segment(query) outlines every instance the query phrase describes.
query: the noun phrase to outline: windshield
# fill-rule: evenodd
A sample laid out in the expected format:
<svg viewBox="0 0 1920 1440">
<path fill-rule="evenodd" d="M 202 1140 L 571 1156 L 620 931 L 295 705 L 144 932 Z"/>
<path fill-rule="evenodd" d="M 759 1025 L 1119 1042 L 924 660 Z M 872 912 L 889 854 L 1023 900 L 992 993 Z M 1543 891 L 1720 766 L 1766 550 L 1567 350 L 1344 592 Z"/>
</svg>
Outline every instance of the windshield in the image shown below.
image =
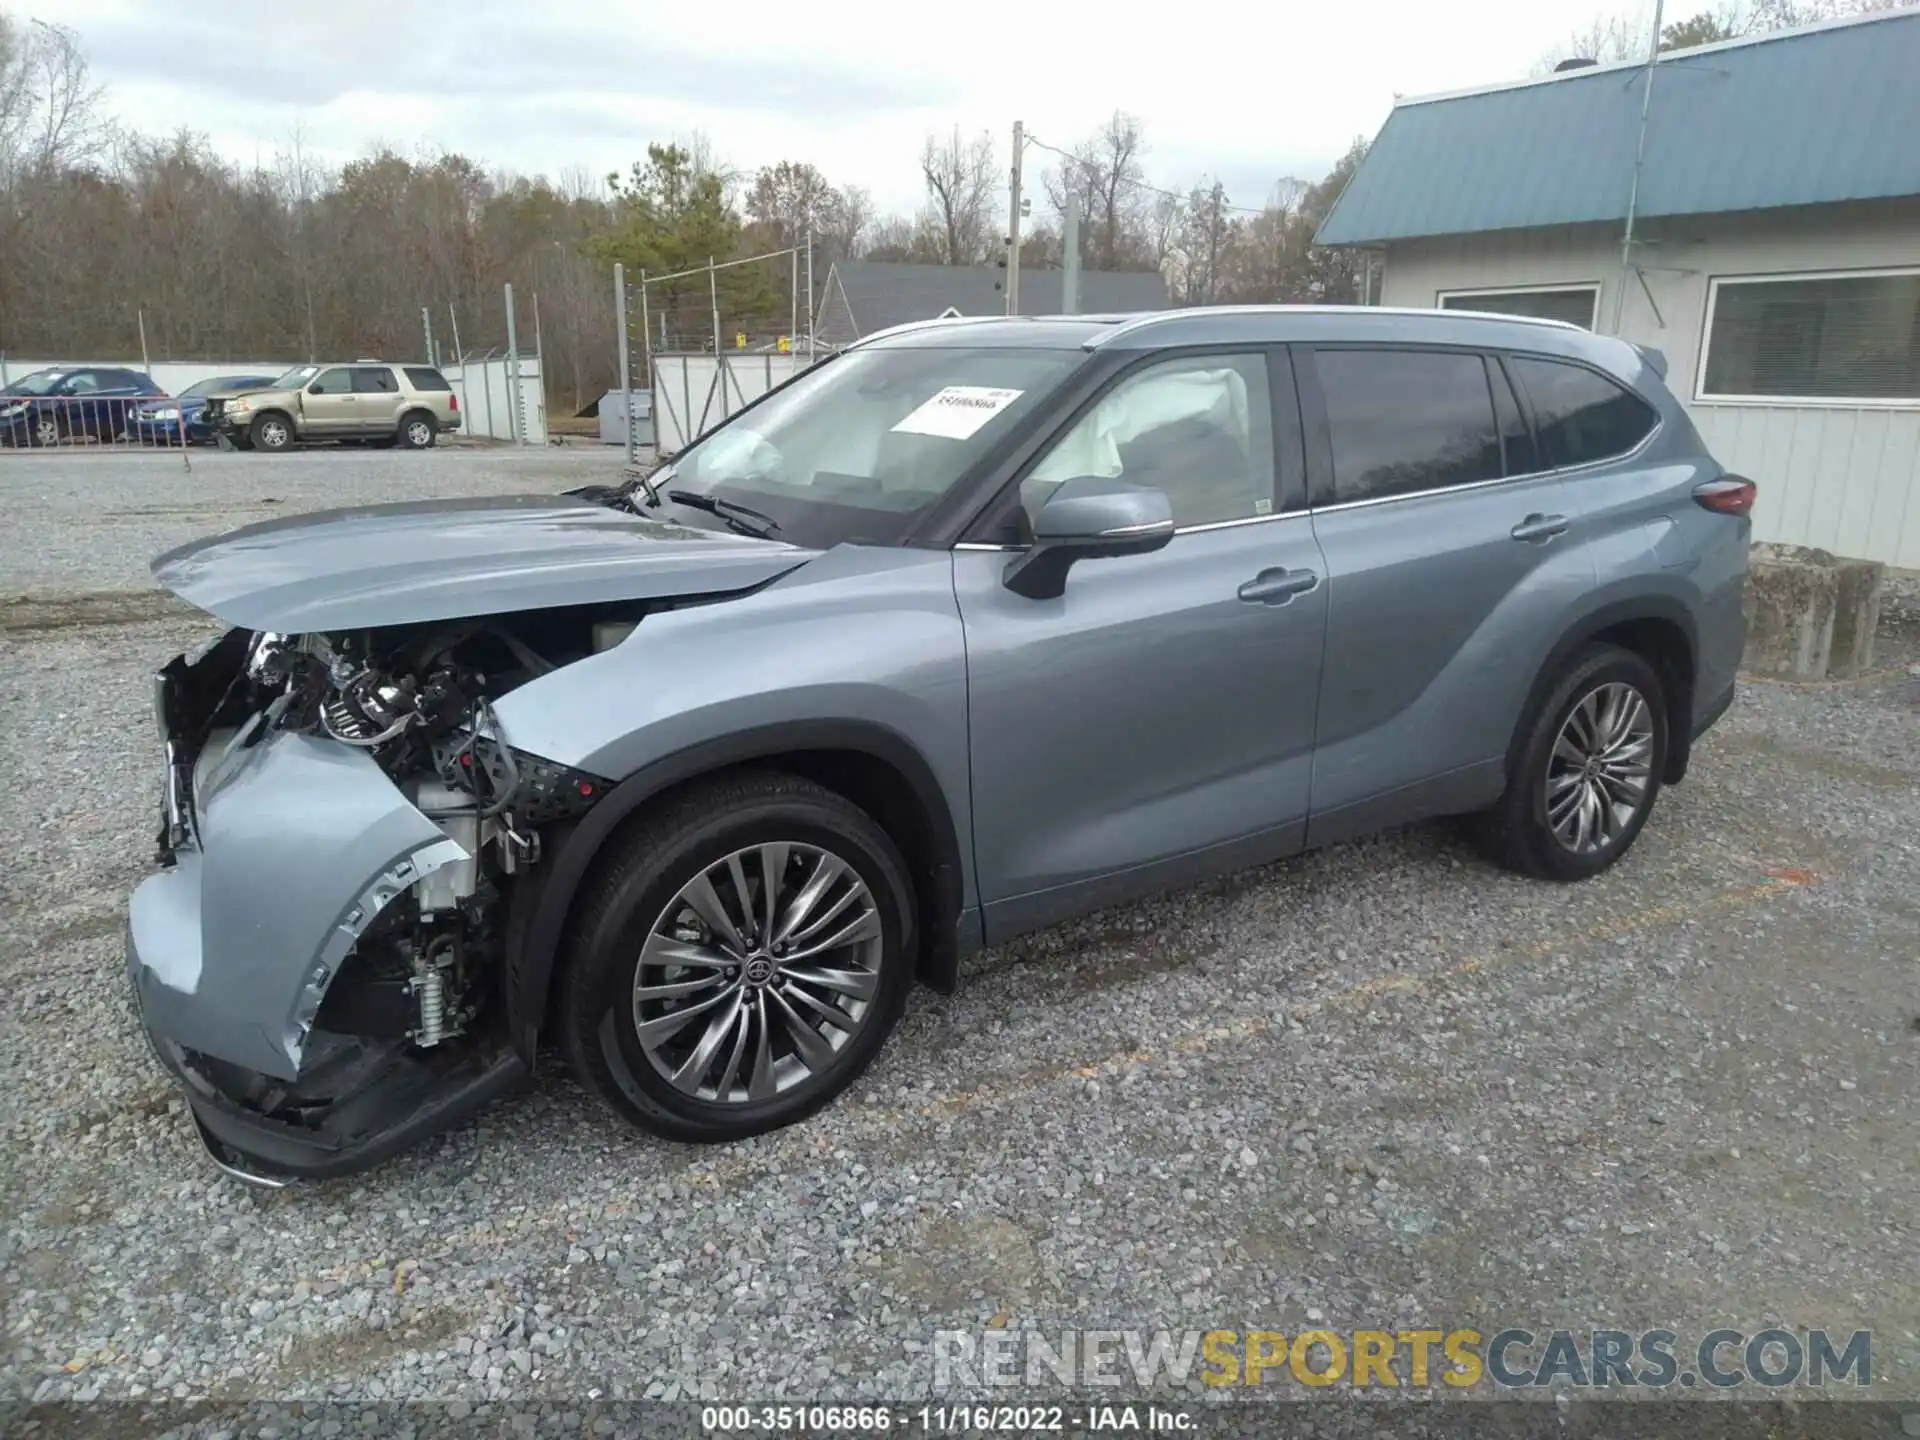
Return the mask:
<svg viewBox="0 0 1920 1440">
<path fill-rule="evenodd" d="M 310 364 L 295 367 L 274 380 L 269 388 L 280 389 L 297 389 L 318 373 L 319 366 Z"/>
<path fill-rule="evenodd" d="M 1007 429 L 1049 394 L 1086 358 L 1082 351 L 887 347 L 856 350 L 821 365 L 691 447 L 655 481 L 664 491 L 682 490 L 753 507 L 778 521 L 780 538 L 815 547 L 850 541 L 894 544 L 947 492 Z"/>
<path fill-rule="evenodd" d="M 30 373 L 8 385 L 2 393 L 21 396 L 45 396 L 51 394 L 68 372 L 54 368 Z"/>
</svg>

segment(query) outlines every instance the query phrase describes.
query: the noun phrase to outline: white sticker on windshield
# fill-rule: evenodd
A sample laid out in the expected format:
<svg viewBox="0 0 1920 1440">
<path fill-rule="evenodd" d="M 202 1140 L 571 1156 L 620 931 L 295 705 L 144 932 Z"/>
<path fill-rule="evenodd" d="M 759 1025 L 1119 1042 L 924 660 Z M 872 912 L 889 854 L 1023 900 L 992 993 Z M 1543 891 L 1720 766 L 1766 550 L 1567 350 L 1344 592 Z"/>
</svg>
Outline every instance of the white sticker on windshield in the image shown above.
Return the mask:
<svg viewBox="0 0 1920 1440">
<path fill-rule="evenodd" d="M 969 438 L 1002 410 L 1023 394 L 1022 390 L 961 385 L 943 388 L 892 427 L 893 432 L 961 439 Z"/>
</svg>

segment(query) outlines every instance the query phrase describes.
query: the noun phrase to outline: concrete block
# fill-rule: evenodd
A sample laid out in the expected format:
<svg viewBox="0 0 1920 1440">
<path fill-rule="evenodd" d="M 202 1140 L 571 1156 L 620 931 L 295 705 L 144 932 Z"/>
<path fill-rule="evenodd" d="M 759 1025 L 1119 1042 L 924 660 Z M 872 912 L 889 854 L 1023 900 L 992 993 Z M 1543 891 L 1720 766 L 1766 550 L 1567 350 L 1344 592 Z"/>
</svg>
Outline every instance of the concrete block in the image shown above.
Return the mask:
<svg viewBox="0 0 1920 1440">
<path fill-rule="evenodd" d="M 1786 545 L 1754 545 L 1750 559 L 1750 577 L 1745 600 L 1748 633 L 1744 667 L 1752 673 L 1800 680 L 1851 679 L 1871 668 L 1874 635 L 1879 619 L 1882 565 L 1878 562 L 1843 559 L 1821 550 Z"/>
</svg>

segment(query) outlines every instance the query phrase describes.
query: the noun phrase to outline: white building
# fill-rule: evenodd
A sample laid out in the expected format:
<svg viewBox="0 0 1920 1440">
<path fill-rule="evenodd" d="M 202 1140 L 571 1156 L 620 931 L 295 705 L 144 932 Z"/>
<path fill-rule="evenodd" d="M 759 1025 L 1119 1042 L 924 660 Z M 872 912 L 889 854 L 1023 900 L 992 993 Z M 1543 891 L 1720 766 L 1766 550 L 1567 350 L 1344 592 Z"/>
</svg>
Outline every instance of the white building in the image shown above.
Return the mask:
<svg viewBox="0 0 1920 1440">
<path fill-rule="evenodd" d="M 1920 569 L 1920 9 L 1664 54 L 1654 68 L 1641 150 L 1647 65 L 1584 67 L 1532 82 L 1399 102 L 1320 232 L 1319 242 L 1375 251 L 1380 304 L 1496 310 L 1565 319 L 1664 351 L 1670 383 L 1721 463 L 1759 482 L 1755 536 Z M 1631 264 L 1621 257 L 1632 209 Z"/>
</svg>

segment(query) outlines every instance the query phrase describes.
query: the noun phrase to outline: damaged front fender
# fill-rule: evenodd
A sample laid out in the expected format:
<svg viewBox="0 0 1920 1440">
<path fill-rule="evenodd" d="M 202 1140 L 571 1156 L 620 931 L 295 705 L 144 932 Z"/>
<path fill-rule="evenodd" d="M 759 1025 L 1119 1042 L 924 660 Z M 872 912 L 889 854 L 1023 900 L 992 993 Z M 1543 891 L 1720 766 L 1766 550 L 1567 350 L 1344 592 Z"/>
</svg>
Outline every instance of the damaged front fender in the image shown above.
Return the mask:
<svg viewBox="0 0 1920 1440">
<path fill-rule="evenodd" d="M 317 736 L 277 731 L 221 763 L 218 781 L 197 796 L 198 846 L 180 850 L 171 868 L 144 881 L 132 896 L 129 919 L 129 969 L 148 1028 L 184 1047 L 281 1080 L 294 1080 L 321 999 L 362 932 L 390 902 L 435 870 L 470 858 L 466 851 L 406 798 L 368 753 Z"/>
</svg>

